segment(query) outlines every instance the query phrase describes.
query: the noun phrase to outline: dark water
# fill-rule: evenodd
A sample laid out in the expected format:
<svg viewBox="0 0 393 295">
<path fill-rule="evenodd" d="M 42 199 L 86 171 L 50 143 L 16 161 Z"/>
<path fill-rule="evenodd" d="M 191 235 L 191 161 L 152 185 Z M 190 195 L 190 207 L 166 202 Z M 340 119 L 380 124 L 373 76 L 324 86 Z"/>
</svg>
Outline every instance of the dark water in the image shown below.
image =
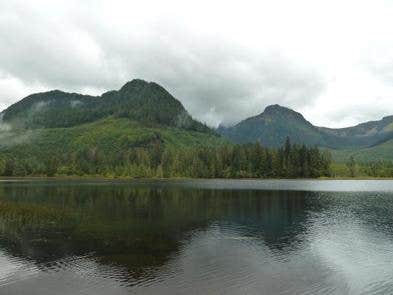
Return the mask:
<svg viewBox="0 0 393 295">
<path fill-rule="evenodd" d="M 27 294 L 217 294 L 393 294 L 393 181 L 216 181 L 133 182 L 83 181 L 76 182 L 56 181 L 0 181 L 0 294 L 20 295 Z"/>
</svg>

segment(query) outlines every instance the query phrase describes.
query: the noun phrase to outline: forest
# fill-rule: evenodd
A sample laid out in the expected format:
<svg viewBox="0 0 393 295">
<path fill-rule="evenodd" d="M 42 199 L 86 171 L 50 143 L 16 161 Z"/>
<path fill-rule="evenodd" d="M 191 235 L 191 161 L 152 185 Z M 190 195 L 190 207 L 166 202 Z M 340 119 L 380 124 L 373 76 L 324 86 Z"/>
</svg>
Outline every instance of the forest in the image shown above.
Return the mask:
<svg viewBox="0 0 393 295">
<path fill-rule="evenodd" d="M 321 130 L 307 122 L 302 115 L 290 109 L 277 105 L 268 106 L 262 114 L 252 119 L 245 119 L 246 126 L 234 130 L 243 136 L 247 134 L 252 136 L 246 140 L 232 136 L 222 127 L 215 130 L 192 118 L 182 104 L 160 85 L 134 78 L 118 90 L 109 91 L 98 97 L 63 92 L 57 90 L 29 95 L 0 113 L 0 176 L 9 177 L 38 176 L 97 176 L 101 177 L 162 178 L 188 177 L 195 178 L 307 178 L 330 177 L 393 177 L 393 164 L 391 157 L 392 143 L 389 132 L 383 132 L 372 139 L 382 143 L 377 145 L 369 138 L 362 135 L 363 129 L 354 126 L 351 132 L 356 138 L 345 138 L 336 130 L 332 137 L 321 136 Z M 368 130 L 390 130 L 391 116 L 382 120 L 361 125 Z M 346 149 L 334 149 L 340 141 Z M 259 131 L 261 136 L 253 138 Z"/>
<path fill-rule="evenodd" d="M 304 145 L 291 144 L 289 137 L 283 146 L 276 149 L 264 147 L 260 144 L 226 145 L 211 147 L 194 147 L 178 149 L 172 148 L 166 148 L 164 144 L 159 141 L 145 147 L 132 147 L 117 153 L 105 153 L 97 147 L 88 147 L 75 151 L 62 154 L 44 153 L 39 158 L 35 155 L 20 157 L 11 153 L 4 153 L 0 155 L 0 175 L 9 177 L 32 176 L 100 176 L 105 177 L 162 178 L 184 177 L 201 178 L 313 178 L 331 175 L 330 165 L 332 160 L 328 151 L 321 151 L 316 147 L 308 147 Z"/>
<path fill-rule="evenodd" d="M 385 161 L 381 160 L 369 162 L 358 161 L 351 155 L 345 163 L 337 162 L 331 162 L 331 177 L 361 178 L 393 178 L 393 162 L 386 160 Z"/>
</svg>

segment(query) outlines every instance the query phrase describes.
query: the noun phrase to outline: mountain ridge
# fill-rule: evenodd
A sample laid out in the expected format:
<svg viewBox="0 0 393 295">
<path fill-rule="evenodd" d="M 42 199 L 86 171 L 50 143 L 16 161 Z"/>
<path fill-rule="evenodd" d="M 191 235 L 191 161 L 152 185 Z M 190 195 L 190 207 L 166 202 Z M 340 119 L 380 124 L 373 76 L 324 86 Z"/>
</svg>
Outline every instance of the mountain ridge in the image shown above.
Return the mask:
<svg viewBox="0 0 393 295">
<path fill-rule="evenodd" d="M 159 84 L 139 79 L 135 79 L 126 83 L 118 90 L 107 91 L 100 96 L 93 96 L 54 90 L 32 94 L 22 99 L 1 112 L 3 122 L 18 128 L 34 129 L 39 128 L 53 128 L 70 127 L 95 121 L 109 116 L 124 117 L 148 125 L 178 127 L 184 129 L 205 132 L 213 132 L 207 126 L 193 119 L 181 103 Z"/>
<path fill-rule="evenodd" d="M 371 147 L 389 140 L 393 137 L 393 116 L 385 116 L 380 120 L 364 122 L 354 126 L 342 128 L 330 128 L 314 125 L 310 122 L 300 113 L 288 108 L 275 104 L 266 107 L 262 113 L 245 119 L 234 125 L 229 127 L 220 126 L 217 130 L 219 133 L 236 143 L 241 143 L 260 142 L 266 146 L 275 147 L 282 145 L 288 136 L 294 143 L 310 145 L 316 145 L 322 147 L 337 149 Z"/>
<path fill-rule="evenodd" d="M 278 147 L 283 145 L 287 137 L 291 138 L 292 143 L 310 145 L 340 151 L 347 156 L 353 150 L 364 150 L 363 154 L 371 153 L 375 146 L 379 159 L 383 158 L 390 144 L 384 145 L 383 149 L 378 147 L 393 140 L 393 116 L 386 116 L 379 120 L 364 122 L 351 127 L 337 128 L 330 128 L 314 125 L 299 112 L 287 107 L 276 104 L 268 106 L 260 113 L 229 127 L 220 126 L 214 130 L 192 118 L 180 101 L 171 95 L 165 88 L 154 82 L 150 82 L 139 79 L 134 79 L 124 84 L 120 89 L 107 91 L 98 96 L 94 96 L 62 91 L 58 89 L 29 95 L 6 109 L 0 113 L 0 138 L 4 142 L 0 145 L 13 145 L 16 141 L 19 145 L 28 138 L 32 138 L 38 134 L 47 134 L 44 129 L 60 128 L 59 131 L 72 127 L 97 122 L 103 122 L 112 131 L 117 123 L 122 126 L 119 120 L 125 119 L 138 124 L 133 126 L 141 131 L 147 128 L 154 128 L 156 134 L 162 134 L 161 129 L 171 128 L 173 135 L 176 128 L 183 130 L 207 134 L 206 138 L 195 133 L 189 134 L 191 145 L 196 145 L 198 140 L 221 143 L 231 141 L 235 143 L 253 143 L 258 142 L 267 147 Z M 176 147 L 176 136 L 168 136 L 172 141 L 171 145 Z M 152 135 L 149 139 L 153 143 L 158 137 Z M 89 132 L 93 132 L 93 127 L 102 125 L 91 124 Z M 40 132 L 29 132 L 29 130 L 37 130 Z M 218 140 L 218 133 L 223 137 Z"/>
<path fill-rule="evenodd" d="M 202 169 L 193 167 L 193 160 L 203 156 L 201 151 L 230 144 L 213 130 L 192 118 L 180 102 L 158 84 L 137 79 L 129 82 L 118 90 L 107 91 L 100 96 L 88 96 L 75 93 L 68 93 L 57 90 L 29 95 L 0 113 L 0 176 L 22 176 L 33 175 L 37 176 L 72 175 L 98 175 L 108 177 L 126 176 L 131 177 L 155 177 L 193 175 L 198 171 L 205 173 Z M 186 165 L 182 166 L 178 157 L 189 160 Z"/>
</svg>

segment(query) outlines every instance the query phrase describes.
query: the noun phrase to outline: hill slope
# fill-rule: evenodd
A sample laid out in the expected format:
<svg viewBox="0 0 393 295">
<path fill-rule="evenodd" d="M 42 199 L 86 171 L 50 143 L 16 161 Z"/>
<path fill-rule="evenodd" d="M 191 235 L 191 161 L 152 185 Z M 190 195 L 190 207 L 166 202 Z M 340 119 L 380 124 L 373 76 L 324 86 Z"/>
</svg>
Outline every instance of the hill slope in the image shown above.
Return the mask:
<svg viewBox="0 0 393 295">
<path fill-rule="evenodd" d="M 134 80 L 125 84 L 120 90 L 107 92 L 98 97 L 67 93 L 57 90 L 31 95 L 14 104 L 0 114 L 0 175 L 14 176 L 35 175 L 117 175 L 138 176 L 142 177 L 161 176 L 164 164 L 177 165 L 177 156 L 188 151 L 196 153 L 199 148 L 216 147 L 229 143 L 214 131 L 191 117 L 180 102 L 158 84 L 141 80 Z"/>
<path fill-rule="evenodd" d="M 383 120 L 364 123 L 356 126 L 347 128 L 335 129 L 314 126 L 299 113 L 287 108 L 277 105 L 267 106 L 264 112 L 254 117 L 249 118 L 229 128 L 222 127 L 218 128 L 218 132 L 232 141 L 238 143 L 254 142 L 258 141 L 265 145 L 275 147 L 282 145 L 285 141 L 286 137 L 290 137 L 291 141 L 295 143 L 310 145 L 315 145 L 335 149 L 356 149 L 370 147 L 378 145 L 393 138 L 393 116 L 381 119 Z"/>
<path fill-rule="evenodd" d="M 293 142 L 306 142 L 313 145 L 321 143 L 324 140 L 320 131 L 309 122 L 299 113 L 287 108 L 277 105 L 267 106 L 263 113 L 245 120 L 232 127 L 226 128 L 220 127 L 218 130 L 219 133 L 237 143 L 260 142 L 265 145 L 270 146 L 279 146 L 283 144 L 287 136 L 289 136 Z"/>
<path fill-rule="evenodd" d="M 126 118 L 151 126 L 163 126 L 176 127 L 184 129 L 197 131 L 210 132 L 211 130 L 199 122 L 192 119 L 181 103 L 162 87 L 155 83 L 136 79 L 127 83 L 118 91 L 109 91 L 98 97 L 63 92 L 58 90 L 34 94 L 25 98 L 11 106 L 1 113 L 3 122 L 15 128 L 26 128 L 30 129 L 68 127 L 95 121 L 110 116 Z"/>
<path fill-rule="evenodd" d="M 393 161 L 393 140 L 389 140 L 380 144 L 370 147 L 366 148 L 354 149 L 344 149 L 340 150 L 336 149 L 335 150 L 331 149 L 330 151 L 332 155 L 333 160 L 337 162 L 341 162 L 343 163 L 347 161 L 352 155 L 356 161 L 365 163 L 369 162 L 386 161 Z"/>
<path fill-rule="evenodd" d="M 2 133 L 3 137 L 0 143 L 0 152 L 12 154 L 20 158 L 34 156 L 38 160 L 48 154 L 61 156 L 88 150 L 96 150 L 108 156 L 110 155 L 115 156 L 134 148 L 148 148 L 158 144 L 165 148 L 176 149 L 197 147 L 198 146 L 216 146 L 226 143 L 225 140 L 213 134 L 195 131 L 191 131 L 172 127 L 148 127 L 126 118 L 119 118 L 109 117 L 104 119 L 89 123 L 67 128 L 46 128 L 30 130 L 17 130 L 10 132 Z"/>
</svg>

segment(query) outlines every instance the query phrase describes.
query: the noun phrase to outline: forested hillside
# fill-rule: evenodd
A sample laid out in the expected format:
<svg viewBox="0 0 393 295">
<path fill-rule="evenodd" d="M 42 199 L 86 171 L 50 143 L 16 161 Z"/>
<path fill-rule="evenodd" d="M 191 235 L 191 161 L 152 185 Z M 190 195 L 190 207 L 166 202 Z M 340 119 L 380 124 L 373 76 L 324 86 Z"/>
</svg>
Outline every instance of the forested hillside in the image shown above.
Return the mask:
<svg viewBox="0 0 393 295">
<path fill-rule="evenodd" d="M 234 145 L 203 124 L 191 118 L 180 102 L 157 84 L 140 80 L 134 80 L 127 83 L 118 91 L 110 91 L 99 97 L 94 97 L 55 91 L 31 95 L 11 106 L 2 113 L 2 121 L 0 131 L 0 176 L 76 176 L 135 177 L 202 177 L 206 178 L 219 177 L 317 177 L 330 175 L 330 157 L 328 152 L 321 153 L 316 147 L 307 147 L 303 145 L 292 145 L 288 139 L 282 148 L 272 149 L 259 144 Z"/>
<path fill-rule="evenodd" d="M 119 118 L 126 118 L 151 126 L 165 126 L 176 127 L 189 130 L 207 132 L 212 132 L 209 128 L 203 124 L 197 121 L 192 119 L 181 103 L 162 87 L 155 83 L 136 79 L 127 83 L 118 91 L 109 91 L 98 97 L 87 96 L 74 93 L 68 93 L 57 90 L 30 95 L 6 109 L 1 115 L 3 123 L 7 124 L 15 128 L 31 129 L 44 128 L 70 127 L 89 122 L 93 122 L 106 117 L 111 116 Z"/>
<path fill-rule="evenodd" d="M 317 177 L 330 175 L 330 156 L 328 152 L 321 153 L 316 147 L 312 148 L 287 143 L 283 148 L 277 149 L 264 148 L 259 144 L 233 145 L 214 135 L 193 131 L 187 131 L 175 128 L 147 128 L 126 119 L 106 119 L 97 122 L 70 128 L 41 129 L 31 132 L 29 142 L 3 147 L 0 152 L 0 175 L 5 176 L 94 176 L 117 177 L 189 177 L 212 178 L 232 178 L 255 177 L 261 178 L 300 177 Z"/>
<path fill-rule="evenodd" d="M 256 116 L 248 118 L 231 127 L 220 127 L 217 131 L 235 143 L 243 143 L 258 142 L 270 147 L 277 147 L 283 144 L 288 136 L 294 143 L 310 145 L 340 150 L 343 149 L 356 149 L 372 147 L 383 143 L 393 138 L 393 116 L 386 117 L 379 121 L 374 121 L 363 123 L 353 127 L 334 129 L 315 126 L 305 119 L 302 114 L 288 108 L 277 105 L 272 105 L 267 107 L 262 113 Z"/>
</svg>

